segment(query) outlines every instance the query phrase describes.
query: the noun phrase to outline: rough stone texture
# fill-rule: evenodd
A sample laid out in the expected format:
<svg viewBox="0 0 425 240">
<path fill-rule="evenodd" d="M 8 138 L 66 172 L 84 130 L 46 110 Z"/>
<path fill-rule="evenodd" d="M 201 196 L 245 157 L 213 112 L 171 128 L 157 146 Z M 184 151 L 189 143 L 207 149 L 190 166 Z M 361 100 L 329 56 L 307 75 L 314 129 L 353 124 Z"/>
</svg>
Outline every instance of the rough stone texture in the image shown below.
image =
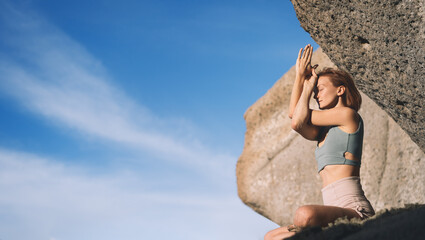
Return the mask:
<svg viewBox="0 0 425 240">
<path fill-rule="evenodd" d="M 301 25 L 321 47 L 324 51 L 337 66 L 350 72 L 357 81 L 359 89 L 367 95 L 391 116 L 420 148 L 425 152 L 425 27 L 425 2 L 421 0 L 361 0 L 341 1 L 291 0 Z"/>
<path fill-rule="evenodd" d="M 351 240 L 406 240 L 423 240 L 425 237 L 425 205 L 417 205 L 399 209 L 392 209 L 388 211 L 384 211 L 379 213 L 374 217 L 370 219 L 361 221 L 356 219 L 352 219 L 349 221 L 345 219 L 340 219 L 332 227 L 326 228 L 314 227 L 303 230 L 289 239 L 292 240 L 307 240 L 330 239 L 334 240 L 338 239 Z"/>
<path fill-rule="evenodd" d="M 247 128 L 245 139 L 245 146 L 237 164 L 237 173 L 238 193 L 243 202 L 259 213 L 280 225 L 289 224 L 297 207 L 307 204 L 322 204 L 320 189 L 321 185 L 314 156 L 315 142 L 306 140 L 291 129 L 288 114 L 289 103 L 295 74 L 294 66 L 286 74 L 282 76 L 268 92 L 246 111 L 244 116 Z M 366 195 L 376 210 L 389 207 L 400 207 L 407 203 L 425 203 L 425 155 L 420 149 L 396 123 L 366 95 L 362 94 L 363 103 L 359 112 L 365 123 L 365 130 L 361 174 L 361 179 Z M 332 62 L 318 49 L 313 55 L 312 64 L 319 63 L 319 69 L 328 66 L 333 68 Z M 310 106 L 317 106 L 312 99 Z"/>
</svg>

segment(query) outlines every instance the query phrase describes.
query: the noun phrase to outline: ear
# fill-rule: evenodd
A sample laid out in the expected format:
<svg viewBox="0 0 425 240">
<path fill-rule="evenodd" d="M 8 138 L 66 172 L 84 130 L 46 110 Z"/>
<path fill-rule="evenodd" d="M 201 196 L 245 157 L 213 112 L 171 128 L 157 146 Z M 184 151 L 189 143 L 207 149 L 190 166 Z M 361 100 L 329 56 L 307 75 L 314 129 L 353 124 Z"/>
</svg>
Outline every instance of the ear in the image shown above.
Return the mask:
<svg viewBox="0 0 425 240">
<path fill-rule="evenodd" d="M 345 92 L 345 90 L 346 90 L 344 85 L 342 85 L 338 87 L 337 94 L 338 96 L 342 96 Z"/>
</svg>

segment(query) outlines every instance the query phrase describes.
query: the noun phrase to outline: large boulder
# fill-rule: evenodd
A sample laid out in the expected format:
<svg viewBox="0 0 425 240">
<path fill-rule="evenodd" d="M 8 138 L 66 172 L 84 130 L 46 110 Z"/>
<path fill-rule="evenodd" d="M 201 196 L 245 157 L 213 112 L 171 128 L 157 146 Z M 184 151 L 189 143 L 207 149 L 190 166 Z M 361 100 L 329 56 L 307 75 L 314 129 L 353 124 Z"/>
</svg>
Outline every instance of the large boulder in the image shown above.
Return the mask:
<svg viewBox="0 0 425 240">
<path fill-rule="evenodd" d="M 307 204 L 322 204 L 320 189 L 321 185 L 314 156 L 315 142 L 306 140 L 292 130 L 288 113 L 290 97 L 295 76 L 295 70 L 293 66 L 287 73 L 282 76 L 268 92 L 246 111 L 244 116 L 247 128 L 244 148 L 237 164 L 237 180 L 239 196 L 243 202 L 259 213 L 280 225 L 288 224 L 292 222 L 293 215 L 297 207 Z M 362 93 L 363 103 L 359 112 L 365 123 L 365 127 L 361 173 L 361 179 L 366 195 L 376 210 L 391 207 L 400 207 L 407 203 L 425 203 L 425 155 L 421 150 L 397 124 L 375 103 Z M 319 63 L 319 68 L 335 66 L 319 48 L 313 55 L 312 64 Z M 313 99 L 310 105 L 315 106 Z"/>
<path fill-rule="evenodd" d="M 341 1 L 291 0 L 301 25 L 337 66 L 350 72 L 357 81 L 358 87 L 393 118 L 397 123 L 424 152 L 425 150 L 425 29 L 425 2 L 421 0 L 361 0 Z"/>
</svg>

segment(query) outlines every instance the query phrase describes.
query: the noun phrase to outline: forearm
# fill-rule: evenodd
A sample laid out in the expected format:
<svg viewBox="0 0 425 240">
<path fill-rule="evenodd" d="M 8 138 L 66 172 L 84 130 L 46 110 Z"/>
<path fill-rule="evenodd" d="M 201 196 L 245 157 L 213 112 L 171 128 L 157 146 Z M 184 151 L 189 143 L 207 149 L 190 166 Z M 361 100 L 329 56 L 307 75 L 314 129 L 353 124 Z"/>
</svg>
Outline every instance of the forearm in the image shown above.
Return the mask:
<svg viewBox="0 0 425 240">
<path fill-rule="evenodd" d="M 303 85 L 304 79 L 301 75 L 297 75 L 295 80 L 294 83 L 291 95 L 291 99 L 290 100 L 288 116 L 292 119 L 294 112 L 295 109 L 303 90 Z"/>
<path fill-rule="evenodd" d="M 309 43 L 305 48 L 305 51 L 301 48 L 299 52 L 295 67 L 296 77 L 293 87 L 290 100 L 288 116 L 292 119 L 297 105 L 304 88 L 305 82 L 308 76 L 312 74 L 311 60 L 313 49 Z"/>
<path fill-rule="evenodd" d="M 308 124 L 311 120 L 311 109 L 309 108 L 309 104 L 311 96 L 311 91 L 307 91 L 304 87 L 304 90 L 302 90 L 301 96 L 300 96 L 295 108 L 292 116 L 292 120 L 291 124 L 293 129 L 295 130 L 300 129 L 306 124 Z"/>
</svg>

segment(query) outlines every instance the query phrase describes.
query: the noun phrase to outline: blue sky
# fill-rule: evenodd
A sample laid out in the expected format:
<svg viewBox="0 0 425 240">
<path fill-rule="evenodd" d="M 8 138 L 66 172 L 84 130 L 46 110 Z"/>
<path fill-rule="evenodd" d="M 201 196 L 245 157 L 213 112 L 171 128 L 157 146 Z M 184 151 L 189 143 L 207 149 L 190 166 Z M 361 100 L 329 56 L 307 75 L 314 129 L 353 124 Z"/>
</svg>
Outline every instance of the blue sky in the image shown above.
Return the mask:
<svg viewBox="0 0 425 240">
<path fill-rule="evenodd" d="M 277 226 L 244 205 L 237 197 L 235 171 L 236 162 L 243 148 L 245 125 L 243 113 L 261 96 L 294 64 L 299 48 L 314 42 L 300 26 L 290 1 L 110 1 L 0 0 L 0 192 L 0 239 L 64 240 L 71 239 L 197 239 L 261 239 L 266 231 Z"/>
</svg>

